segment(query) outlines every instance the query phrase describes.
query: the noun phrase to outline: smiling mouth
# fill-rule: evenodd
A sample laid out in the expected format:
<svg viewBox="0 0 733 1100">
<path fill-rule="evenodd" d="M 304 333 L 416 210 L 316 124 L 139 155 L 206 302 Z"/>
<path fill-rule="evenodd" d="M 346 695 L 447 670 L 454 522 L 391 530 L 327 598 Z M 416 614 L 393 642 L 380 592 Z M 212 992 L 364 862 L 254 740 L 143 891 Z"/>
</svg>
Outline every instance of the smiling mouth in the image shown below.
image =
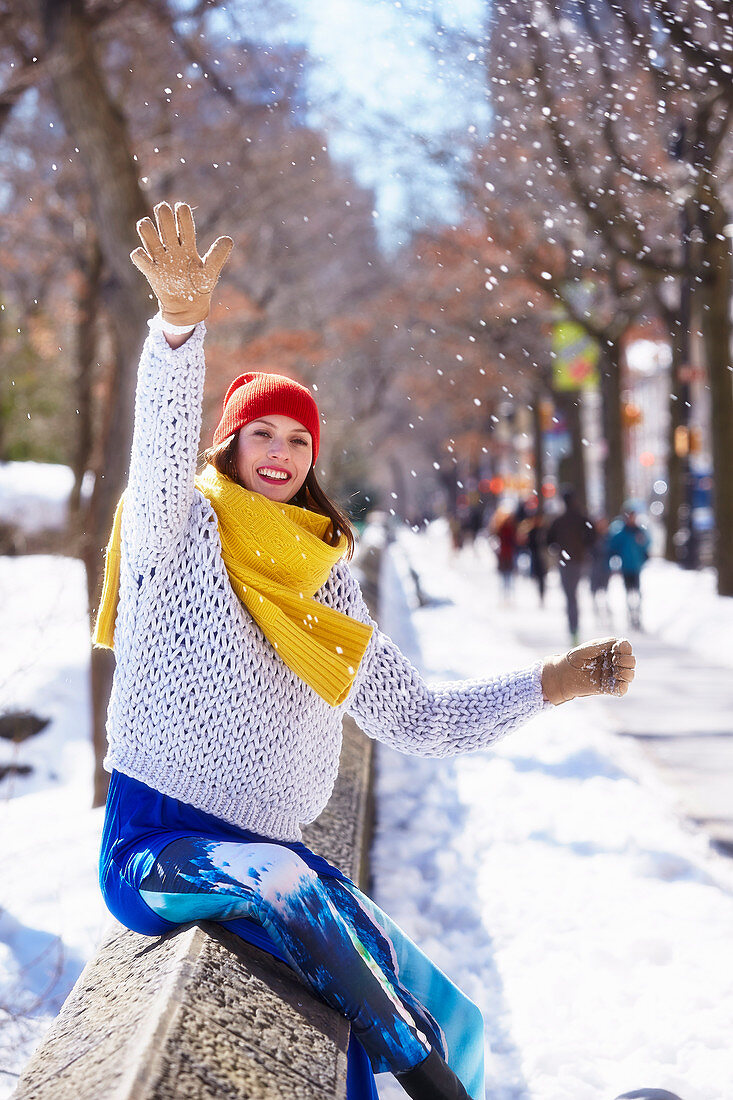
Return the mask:
<svg viewBox="0 0 733 1100">
<path fill-rule="evenodd" d="M 267 467 L 257 469 L 257 475 L 264 480 L 271 483 L 283 483 L 290 480 L 291 476 L 288 472 Z"/>
</svg>

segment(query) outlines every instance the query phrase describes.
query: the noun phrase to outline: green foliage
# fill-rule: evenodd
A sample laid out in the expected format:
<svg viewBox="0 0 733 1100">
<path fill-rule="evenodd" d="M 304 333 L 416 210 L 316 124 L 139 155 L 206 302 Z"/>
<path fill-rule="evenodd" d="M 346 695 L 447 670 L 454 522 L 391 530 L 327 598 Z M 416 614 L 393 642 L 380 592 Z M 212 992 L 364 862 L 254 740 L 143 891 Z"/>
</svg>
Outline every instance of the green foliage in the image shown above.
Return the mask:
<svg viewBox="0 0 733 1100">
<path fill-rule="evenodd" d="M 34 461 L 70 464 L 74 446 L 74 426 L 73 389 L 68 355 L 59 351 L 52 357 L 32 329 L 32 324 L 18 332 L 6 312 L 4 326 L 0 336 L 0 461 Z"/>
</svg>

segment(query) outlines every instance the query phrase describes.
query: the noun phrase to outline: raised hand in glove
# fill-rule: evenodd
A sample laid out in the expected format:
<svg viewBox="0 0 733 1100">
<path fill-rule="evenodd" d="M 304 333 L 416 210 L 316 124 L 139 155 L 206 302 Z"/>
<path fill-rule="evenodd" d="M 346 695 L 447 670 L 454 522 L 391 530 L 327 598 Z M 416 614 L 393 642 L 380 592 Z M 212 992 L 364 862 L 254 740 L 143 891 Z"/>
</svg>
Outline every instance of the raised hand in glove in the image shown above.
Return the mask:
<svg viewBox="0 0 733 1100">
<path fill-rule="evenodd" d="M 634 678 L 635 660 L 629 640 L 610 637 L 593 641 L 576 647 L 562 656 L 558 655 L 544 659 L 541 675 L 543 694 L 548 701 L 556 705 L 578 697 L 602 694 L 624 696 Z"/>
<path fill-rule="evenodd" d="M 134 250 L 130 257 L 135 266 L 144 274 L 158 299 L 163 320 L 177 326 L 193 326 L 205 319 L 209 312 L 211 297 L 221 270 L 233 246 L 233 240 L 226 236 L 218 237 L 202 260 L 197 251 L 193 216 L 190 206 L 184 203 L 175 203 L 175 213 L 168 203 L 162 202 L 154 208 L 157 227 L 150 218 L 141 219 L 137 224 L 137 231 L 144 246 Z"/>
</svg>

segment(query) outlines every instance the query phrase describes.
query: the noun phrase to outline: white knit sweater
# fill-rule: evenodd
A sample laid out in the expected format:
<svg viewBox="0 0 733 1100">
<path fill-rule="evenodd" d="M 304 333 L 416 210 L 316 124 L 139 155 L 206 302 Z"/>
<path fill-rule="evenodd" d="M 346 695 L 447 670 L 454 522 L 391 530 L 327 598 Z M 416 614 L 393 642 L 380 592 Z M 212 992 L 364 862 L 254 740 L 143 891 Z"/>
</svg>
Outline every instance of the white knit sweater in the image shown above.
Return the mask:
<svg viewBox="0 0 733 1100">
<path fill-rule="evenodd" d="M 478 749 L 511 730 L 543 707 L 539 666 L 491 680 L 428 687 L 388 637 L 375 628 L 346 704 L 333 709 L 283 663 L 234 594 L 224 565 L 215 514 L 210 503 L 194 486 L 205 368 L 203 349 L 205 325 L 199 325 L 183 347 L 172 351 L 158 327 L 151 325 L 139 368 L 129 482 L 123 511 L 120 598 L 115 630 L 116 668 L 107 721 L 109 747 L 104 767 L 116 769 L 168 795 L 239 826 L 280 840 L 300 839 L 300 826 L 315 819 L 328 802 L 338 770 L 343 710 L 347 710 L 367 734 L 407 753 L 436 757 Z M 315 598 L 366 623 L 371 621 L 359 588 L 346 563 L 338 563 Z"/>
</svg>

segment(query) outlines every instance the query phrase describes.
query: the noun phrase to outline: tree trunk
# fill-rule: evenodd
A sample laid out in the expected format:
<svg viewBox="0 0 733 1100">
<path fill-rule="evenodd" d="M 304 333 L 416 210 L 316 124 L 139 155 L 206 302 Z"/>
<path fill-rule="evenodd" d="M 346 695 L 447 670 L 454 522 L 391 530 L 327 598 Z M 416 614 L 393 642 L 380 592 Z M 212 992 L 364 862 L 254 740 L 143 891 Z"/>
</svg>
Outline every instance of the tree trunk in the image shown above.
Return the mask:
<svg viewBox="0 0 733 1100">
<path fill-rule="evenodd" d="M 78 149 L 87 174 L 95 226 L 99 238 L 106 276 L 105 298 L 118 356 L 110 389 L 99 451 L 101 456 L 91 500 L 85 514 L 82 554 L 87 569 L 90 621 L 95 617 L 103 566 L 103 554 L 118 497 L 126 483 L 132 435 L 136 363 L 150 307 L 144 282 L 128 259 L 135 244 L 135 224 L 147 211 L 130 151 L 125 122 L 103 80 L 82 0 L 42 0 L 41 7 L 46 46 L 50 60 L 54 97 L 67 134 Z M 92 700 L 95 759 L 94 805 L 103 803 L 108 779 L 100 764 L 105 751 L 104 715 L 111 685 L 112 667 L 109 652 L 92 650 Z"/>
<path fill-rule="evenodd" d="M 731 334 L 730 307 L 732 287 L 730 239 L 724 231 L 728 219 L 713 178 L 707 177 L 698 216 L 703 239 L 703 254 L 700 316 L 711 397 L 711 424 L 713 471 L 713 495 L 716 533 L 715 552 L 719 594 L 733 597 L 733 463 L 731 459 L 731 442 L 733 438 L 733 372 L 731 368 Z"/>
<path fill-rule="evenodd" d="M 559 461 L 559 481 L 572 487 L 580 510 L 584 512 L 587 507 L 587 494 L 585 460 L 585 448 L 582 441 L 583 435 L 580 414 L 581 395 L 579 391 L 555 392 L 554 399 L 556 408 L 562 413 L 570 438 L 570 452 Z"/>
<path fill-rule="evenodd" d="M 396 498 L 390 498 L 388 510 L 392 511 L 403 521 L 408 518 L 412 506 L 408 498 L 408 488 L 407 481 L 404 475 L 404 460 L 400 455 L 391 454 L 388 463 L 392 478 Z"/>
<path fill-rule="evenodd" d="M 81 491 L 84 474 L 91 467 L 93 440 L 93 412 L 92 383 L 97 344 L 97 330 L 99 313 L 102 267 L 102 258 L 97 235 L 92 232 L 81 275 L 81 286 L 77 299 L 76 346 L 75 407 L 77 416 L 74 452 L 72 462 L 74 481 L 69 503 L 70 527 L 76 545 L 83 528 Z"/>
<path fill-rule="evenodd" d="M 0 375 L 0 462 L 6 462 L 6 426 L 12 415 L 13 405 L 10 393 L 10 380 L 6 378 L 3 371 Z M 6 314 L 4 310 L 0 310 L 0 350 L 4 342 L 6 323 Z"/>
<path fill-rule="evenodd" d="M 665 559 L 672 562 L 678 562 L 678 544 L 677 535 L 680 528 L 680 512 L 685 500 L 685 481 L 683 463 L 676 451 L 676 433 L 678 428 L 683 427 L 686 419 L 680 374 L 680 368 L 688 365 L 683 359 L 683 351 L 679 338 L 681 325 L 676 325 L 672 337 L 672 359 L 670 377 L 669 427 L 667 465 L 667 491 L 665 503 Z"/>
<path fill-rule="evenodd" d="M 534 457 L 535 489 L 537 496 L 537 513 L 540 517 L 544 512 L 544 502 L 543 487 L 545 479 L 545 464 L 544 437 L 542 419 L 542 403 L 545 398 L 543 389 L 537 388 L 534 392 L 532 402 L 532 426 L 534 441 Z"/>
<path fill-rule="evenodd" d="M 620 340 L 605 340 L 601 346 L 601 359 L 599 366 L 602 407 L 602 420 L 607 449 L 604 465 L 604 491 L 606 515 L 611 518 L 620 512 L 626 495 L 625 444 L 622 416 L 622 354 Z"/>
</svg>

